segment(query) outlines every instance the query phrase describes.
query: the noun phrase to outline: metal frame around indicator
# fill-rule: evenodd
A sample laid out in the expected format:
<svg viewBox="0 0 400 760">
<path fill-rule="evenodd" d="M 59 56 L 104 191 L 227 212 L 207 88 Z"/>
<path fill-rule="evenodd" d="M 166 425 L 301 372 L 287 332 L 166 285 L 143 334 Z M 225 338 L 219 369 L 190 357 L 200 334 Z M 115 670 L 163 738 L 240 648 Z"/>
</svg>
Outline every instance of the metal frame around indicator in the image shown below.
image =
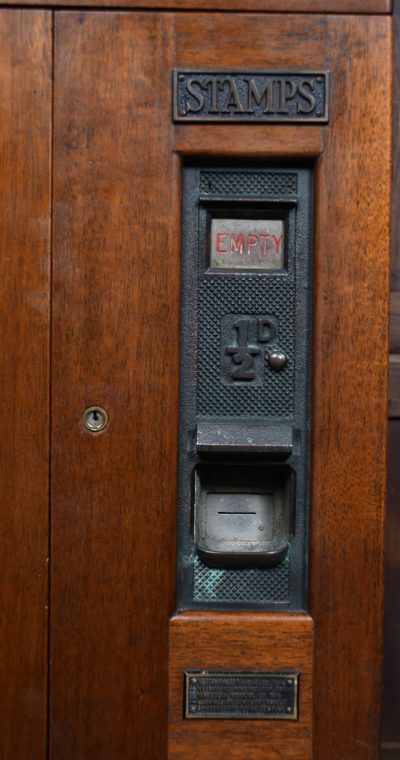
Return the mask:
<svg viewBox="0 0 400 760">
<path fill-rule="evenodd" d="M 298 720 L 299 716 L 298 700 L 299 694 L 299 681 L 300 673 L 287 671 L 265 671 L 261 672 L 243 671 L 184 671 L 184 719 L 205 719 L 262 720 Z M 217 714 L 211 713 L 194 713 L 190 711 L 189 700 L 189 689 L 191 679 L 219 679 L 227 677 L 254 679 L 262 678 L 279 679 L 290 679 L 293 683 L 293 710 L 289 713 L 273 713 L 269 714 L 261 713 L 243 713 L 237 714 L 230 712 L 222 712 Z"/>
<path fill-rule="evenodd" d="M 278 198 L 270 199 L 266 202 L 265 198 L 257 197 L 250 199 L 241 199 L 239 205 L 236 197 L 220 196 L 207 197 L 199 195 L 199 230 L 200 260 L 206 276 L 217 277 L 228 275 L 265 275 L 273 277 L 287 274 L 289 261 L 288 249 L 294 238 L 295 230 L 295 211 L 297 204 L 297 199 Z M 277 220 L 282 221 L 284 230 L 284 243 L 283 266 L 275 269 L 248 268 L 244 266 L 240 268 L 218 267 L 211 266 L 211 223 L 214 218 L 222 218 L 223 213 L 233 219 L 256 220 Z"/>
</svg>

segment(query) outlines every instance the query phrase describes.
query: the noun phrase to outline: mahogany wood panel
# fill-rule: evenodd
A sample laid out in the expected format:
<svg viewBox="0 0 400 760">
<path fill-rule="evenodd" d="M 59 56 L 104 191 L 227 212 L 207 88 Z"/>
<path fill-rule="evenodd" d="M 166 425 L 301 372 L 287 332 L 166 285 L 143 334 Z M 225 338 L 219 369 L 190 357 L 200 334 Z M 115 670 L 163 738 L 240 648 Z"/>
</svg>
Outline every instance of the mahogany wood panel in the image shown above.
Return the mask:
<svg viewBox="0 0 400 760">
<path fill-rule="evenodd" d="M 241 66 L 281 67 L 329 67 L 333 73 L 332 125 L 314 128 L 319 137 L 305 155 L 319 154 L 322 137 L 326 149 L 317 163 L 315 278 L 314 429 L 312 523 L 312 611 L 316 621 L 316 721 L 315 760 L 377 758 L 378 744 L 382 585 L 383 503 L 385 448 L 390 120 L 390 19 L 381 17 L 282 15 L 71 13 L 56 13 L 54 224 L 55 228 L 53 532 L 53 657 L 52 690 L 54 759 L 132 757 L 138 752 L 146 759 L 166 758 L 167 618 L 174 606 L 179 258 L 180 176 L 172 148 L 190 144 L 180 127 L 175 141 L 170 118 L 170 69 L 175 65 Z M 198 156 L 216 149 L 215 131 L 220 135 L 222 154 L 235 156 L 246 155 L 246 130 L 240 132 L 207 125 L 185 127 L 198 141 Z M 111 413 L 107 432 L 93 436 L 82 429 L 81 412 L 91 403 L 102 403 Z M 293 141 L 293 130 L 280 126 L 265 131 L 265 157 L 275 156 L 285 134 Z"/>
<path fill-rule="evenodd" d="M 399 557 L 400 535 L 400 513 L 399 509 L 400 475 L 399 459 L 400 447 L 400 420 L 391 420 L 389 426 L 387 518 L 386 529 L 386 575 L 385 598 L 384 635 L 383 709 L 382 732 L 383 747 L 385 751 L 384 757 L 400 760 L 400 727 L 399 723 L 400 707 L 400 661 L 399 652 L 400 630 L 400 609 L 398 601 L 400 582 L 400 566 Z"/>
<path fill-rule="evenodd" d="M 176 65 L 199 66 L 206 60 L 209 66 L 239 66 L 243 60 L 242 39 L 253 41 L 246 51 L 246 66 L 293 66 L 328 67 L 332 73 L 331 125 L 321 129 L 325 137 L 325 150 L 316 166 L 316 220 L 315 279 L 312 500 L 311 505 L 311 611 L 315 619 L 315 683 L 315 760 L 335 760 L 339 757 L 365 760 L 378 755 L 383 574 L 383 517 L 385 466 L 385 420 L 387 412 L 387 335 L 390 151 L 391 19 L 360 17 L 297 17 L 271 16 L 264 26 L 257 17 L 241 17 L 239 30 L 235 16 L 176 16 L 177 45 Z M 228 127 L 221 135 L 223 154 L 229 155 L 230 140 Z M 205 132 L 199 142 L 199 154 L 215 143 Z M 281 142 L 285 129 L 276 126 L 276 140 Z M 271 155 L 275 155 L 273 138 L 269 132 Z M 240 152 L 236 137 L 231 154 Z"/>
<path fill-rule="evenodd" d="M 344 19 L 327 19 L 333 73 L 332 120 L 325 150 L 318 167 L 315 283 L 316 281 L 313 402 L 313 477 L 311 559 L 311 611 L 315 618 L 315 692 L 318 696 L 316 714 L 316 757 L 320 759 L 343 757 L 362 760 L 378 757 L 382 620 L 384 516 L 387 391 L 389 238 L 391 41 L 390 19 Z"/>
<path fill-rule="evenodd" d="M 386 14 L 391 12 L 392 6 L 392 0 L 288 0 L 284 3 L 284 0 L 41 0 L 40 5 L 58 7 L 78 6 L 89 7 L 128 7 L 137 9 L 172 10 L 225 11 L 229 12 L 236 11 L 255 11 L 259 13 L 268 12 L 289 13 L 311 13 Z M 3 0 L 4 5 L 37 5 L 37 0 Z"/>
<path fill-rule="evenodd" d="M 242 760 L 247 757 L 253 760 L 277 760 L 284 756 L 286 760 L 312 760 L 312 688 L 313 622 L 308 616 L 249 613 L 192 613 L 175 615 L 170 625 L 170 717 L 169 760 L 187 760 L 190 756 L 200 760 L 208 760 L 213 757 L 225 757 L 231 760 Z M 300 672 L 299 699 L 299 717 L 297 721 L 274 720 L 186 720 L 182 718 L 183 695 L 183 671 L 192 670 L 284 670 Z"/>
<path fill-rule="evenodd" d="M 1 603 L 0 642 L 0 755 L 5 760 L 43 760 L 46 752 L 48 563 L 49 335 L 50 273 L 50 164 L 51 142 L 51 13 L 39 11 L 1 10 L 0 15 L 0 74 L 1 90 L 0 113 L 1 132 L 0 155 L 0 180 L 2 203 L 0 222 L 2 256 L 0 260 L 1 301 L 0 340 L 2 367 L 0 378 L 1 417 L 0 540 Z"/>
<path fill-rule="evenodd" d="M 170 120 L 171 16 L 71 12 L 55 14 L 55 104 L 54 227 L 52 537 L 53 554 L 52 585 L 51 757 L 55 760 L 115 760 L 119 758 L 165 759 L 167 750 L 168 619 L 174 608 L 175 579 L 178 370 L 180 203 L 177 164 L 171 151 L 172 125 Z M 110 422 L 107 430 L 96 435 L 85 430 L 81 421 L 84 408 L 97 402 L 108 410 Z"/>
<path fill-rule="evenodd" d="M 315 157 L 322 153 L 323 147 L 323 130 L 305 125 L 300 128 L 289 124 L 285 124 L 285 129 L 277 130 L 276 126 L 268 124 L 260 125 L 239 125 L 213 125 L 211 129 L 198 124 L 188 124 L 183 126 L 177 125 L 175 129 L 175 150 L 184 157 L 198 156 L 201 145 L 201 156 L 216 156 L 229 158 L 233 154 L 262 159 L 267 155 L 279 157 Z"/>
</svg>

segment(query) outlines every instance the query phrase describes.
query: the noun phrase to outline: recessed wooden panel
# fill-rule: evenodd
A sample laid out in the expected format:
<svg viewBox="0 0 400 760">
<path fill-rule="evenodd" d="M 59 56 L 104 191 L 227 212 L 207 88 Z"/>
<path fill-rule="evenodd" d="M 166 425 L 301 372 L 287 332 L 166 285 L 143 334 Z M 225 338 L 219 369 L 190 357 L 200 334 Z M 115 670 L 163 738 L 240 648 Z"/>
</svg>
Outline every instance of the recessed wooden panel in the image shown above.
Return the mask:
<svg viewBox="0 0 400 760">
<path fill-rule="evenodd" d="M 192 613 L 178 614 L 172 619 L 170 628 L 170 709 L 169 760 L 185 760 L 192 756 L 199 760 L 207 760 L 211 757 L 226 757 L 230 760 L 243 760 L 244 756 L 256 760 L 279 760 L 283 747 L 287 760 L 312 760 L 312 676 L 313 622 L 308 616 L 238 613 Z M 218 720 L 212 719 L 188 720 L 183 718 L 183 675 L 186 670 L 229 671 L 284 671 L 299 672 L 299 720 Z"/>
<path fill-rule="evenodd" d="M 0 336 L 2 369 L 0 377 L 1 418 L 0 536 L 1 610 L 0 641 L 1 680 L 0 697 L 0 756 L 6 760 L 44 759 L 46 748 L 48 572 L 49 337 L 50 271 L 50 162 L 51 140 L 51 13 L 38 11 L 4 11 L 0 11 L 0 78 L 1 86 L 0 117 L 1 127 L 0 174 L 2 205 L 0 220 L 2 251 L 0 262 L 1 301 Z"/>
<path fill-rule="evenodd" d="M 51 756 L 53 760 L 130 758 L 165 759 L 167 744 L 167 620 L 174 608 L 178 357 L 180 195 L 176 167 L 171 149 L 172 127 L 170 119 L 171 18 L 159 15 L 61 13 L 56 15 L 54 225 L 52 540 L 53 550 L 52 595 Z M 83 409 L 97 403 L 109 413 L 109 428 L 97 434 L 88 432 L 82 424 Z"/>
<path fill-rule="evenodd" d="M 321 129 L 325 148 L 316 163 L 316 212 L 314 354 L 312 499 L 311 504 L 311 611 L 315 619 L 315 693 L 319 695 L 315 705 L 316 728 L 314 754 L 318 760 L 345 757 L 364 759 L 377 756 L 379 741 L 379 698 L 383 579 L 383 530 L 387 397 L 387 319 L 389 252 L 391 33 L 391 19 L 360 17 L 295 17 L 271 16 L 266 27 L 255 17 L 241 16 L 239 33 L 234 16 L 204 16 L 200 19 L 190 15 L 177 17 L 177 66 L 199 67 L 205 59 L 209 66 L 240 67 L 244 54 L 241 40 L 252 40 L 251 50 L 246 47 L 246 66 L 299 66 L 326 67 L 332 72 L 331 124 Z M 217 141 L 211 130 L 186 127 L 187 132 L 178 131 L 178 145 L 191 147 L 197 139 L 199 154 L 217 151 Z M 221 152 L 224 156 L 240 154 L 240 132 L 220 127 Z M 270 131 L 264 157 L 274 153 L 286 133 L 282 127 Z M 243 153 L 247 155 L 246 139 L 243 135 Z M 299 158 L 304 148 L 299 137 Z"/>
<path fill-rule="evenodd" d="M 177 125 L 175 129 L 175 150 L 184 157 L 199 156 L 199 148 L 201 144 L 201 156 L 227 158 L 235 155 L 264 160 L 266 155 L 279 158 L 286 157 L 316 157 L 322 152 L 324 141 L 323 130 L 314 126 L 302 125 L 302 129 L 286 124 L 281 130 L 274 125 L 255 125 L 247 126 L 234 124 L 230 125 L 215 125 L 204 127 L 204 125 L 191 124 L 182 126 Z"/>
<path fill-rule="evenodd" d="M 383 567 L 382 563 L 386 380 L 390 123 L 390 19 L 378 17 L 289 15 L 73 13 L 56 13 L 54 248 L 53 583 L 52 751 L 54 760 L 69 760 L 72 754 L 104 760 L 138 751 L 144 759 L 165 760 L 167 720 L 167 621 L 174 608 L 180 225 L 180 171 L 174 148 L 182 154 L 244 157 L 253 145 L 264 161 L 280 154 L 316 158 L 316 212 L 312 502 L 311 569 L 311 609 L 315 622 L 315 760 L 376 758 L 378 749 L 379 693 Z M 171 126 L 171 69 L 175 66 L 243 67 L 251 67 L 323 67 L 332 71 L 331 123 L 327 126 L 301 129 L 297 151 L 294 127 Z M 243 616 L 236 650 L 248 667 L 269 658 L 268 640 L 262 650 L 247 643 L 256 638 L 250 616 Z M 84 408 L 95 403 L 106 408 L 111 422 L 104 433 L 91 434 L 81 425 Z M 277 618 L 262 617 L 279 652 L 293 649 L 288 627 Z M 177 730 L 177 749 L 186 760 L 194 738 Z M 228 617 L 214 615 L 213 626 L 229 641 Z M 309 729 L 289 745 L 296 754 L 300 745 L 309 748 Z M 181 644 L 182 657 L 195 654 L 196 634 L 190 632 L 193 647 Z M 253 751 L 243 731 L 240 760 Z"/>
</svg>

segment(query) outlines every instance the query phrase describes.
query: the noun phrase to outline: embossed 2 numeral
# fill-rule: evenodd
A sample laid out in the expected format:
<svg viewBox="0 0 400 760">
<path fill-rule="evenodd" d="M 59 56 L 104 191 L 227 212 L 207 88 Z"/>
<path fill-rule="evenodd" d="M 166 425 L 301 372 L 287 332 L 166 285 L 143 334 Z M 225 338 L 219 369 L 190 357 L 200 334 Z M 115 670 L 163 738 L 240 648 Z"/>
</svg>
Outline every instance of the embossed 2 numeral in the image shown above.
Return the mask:
<svg viewBox="0 0 400 760">
<path fill-rule="evenodd" d="M 255 372 L 252 368 L 254 363 L 253 356 L 248 352 L 241 351 L 236 353 L 232 356 L 234 362 L 240 364 L 240 366 L 232 370 L 231 375 L 233 379 L 238 380 L 253 380 L 255 376 Z M 258 354 L 258 351 L 254 352 Z"/>
<path fill-rule="evenodd" d="M 234 362 L 240 366 L 232 369 L 231 376 L 234 380 L 253 380 L 255 377 L 255 372 L 253 368 L 253 357 L 259 353 L 260 349 L 254 346 L 248 346 L 248 319 L 241 319 L 234 325 L 238 335 L 238 346 L 229 346 L 226 350 L 229 355 L 231 355 Z"/>
</svg>

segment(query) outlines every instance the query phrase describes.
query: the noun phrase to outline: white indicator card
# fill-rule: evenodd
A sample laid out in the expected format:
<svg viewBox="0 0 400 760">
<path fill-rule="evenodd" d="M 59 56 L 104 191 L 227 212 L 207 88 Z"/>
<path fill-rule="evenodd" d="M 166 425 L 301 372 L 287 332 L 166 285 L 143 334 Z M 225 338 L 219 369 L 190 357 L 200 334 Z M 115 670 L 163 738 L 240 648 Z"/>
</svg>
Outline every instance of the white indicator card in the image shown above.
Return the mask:
<svg viewBox="0 0 400 760">
<path fill-rule="evenodd" d="M 277 270 L 284 269 L 284 224 L 282 219 L 270 219 L 266 220 L 254 219 L 236 219 L 212 218 L 211 226 L 210 267 L 215 268 Z"/>
</svg>

